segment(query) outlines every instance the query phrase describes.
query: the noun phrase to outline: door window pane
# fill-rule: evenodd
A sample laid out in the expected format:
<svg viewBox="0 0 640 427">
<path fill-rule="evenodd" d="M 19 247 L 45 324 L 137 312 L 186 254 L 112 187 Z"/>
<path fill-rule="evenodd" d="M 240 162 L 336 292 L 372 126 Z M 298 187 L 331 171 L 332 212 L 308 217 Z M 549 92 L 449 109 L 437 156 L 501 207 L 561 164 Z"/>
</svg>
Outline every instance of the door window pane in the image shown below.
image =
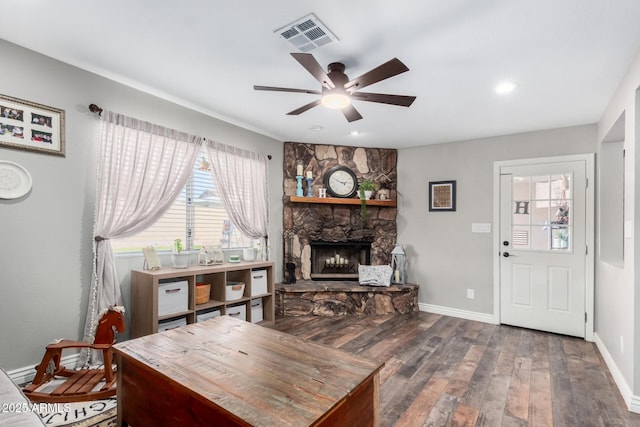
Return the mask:
<svg viewBox="0 0 640 427">
<path fill-rule="evenodd" d="M 564 174 L 562 175 L 553 175 L 551 178 L 551 199 L 556 200 L 565 200 L 571 198 L 570 192 L 571 188 L 571 174 Z"/>
<path fill-rule="evenodd" d="M 565 174 L 526 176 L 519 176 L 513 177 L 512 184 L 512 244 L 515 249 L 538 251 L 561 250 L 567 251 L 571 249 L 571 184 L 572 176 L 570 172 Z"/>
<path fill-rule="evenodd" d="M 531 200 L 530 191 L 530 177 L 514 176 L 512 183 L 512 188 L 514 200 Z"/>
<path fill-rule="evenodd" d="M 549 225 L 549 208 L 545 206 L 546 207 L 539 207 L 535 204 L 533 204 L 532 215 L 532 224 L 541 225 Z"/>
<path fill-rule="evenodd" d="M 550 249 L 550 237 L 549 226 L 531 226 L 532 232 L 532 243 L 530 249 L 534 251 L 546 251 Z"/>
<path fill-rule="evenodd" d="M 511 244 L 514 249 L 530 249 L 530 227 L 526 226 L 514 226 L 512 231 Z"/>
</svg>

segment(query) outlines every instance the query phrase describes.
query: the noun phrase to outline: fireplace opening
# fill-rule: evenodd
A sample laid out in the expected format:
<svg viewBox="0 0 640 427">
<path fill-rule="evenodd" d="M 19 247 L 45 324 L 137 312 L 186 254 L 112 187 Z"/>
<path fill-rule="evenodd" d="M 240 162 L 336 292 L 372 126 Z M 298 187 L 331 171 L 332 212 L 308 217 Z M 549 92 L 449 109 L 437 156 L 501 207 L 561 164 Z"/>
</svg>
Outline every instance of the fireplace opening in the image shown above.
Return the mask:
<svg viewBox="0 0 640 427">
<path fill-rule="evenodd" d="M 347 280 L 358 281 L 358 265 L 369 265 L 371 261 L 371 242 L 335 242 L 317 241 L 311 243 L 311 280 Z"/>
</svg>

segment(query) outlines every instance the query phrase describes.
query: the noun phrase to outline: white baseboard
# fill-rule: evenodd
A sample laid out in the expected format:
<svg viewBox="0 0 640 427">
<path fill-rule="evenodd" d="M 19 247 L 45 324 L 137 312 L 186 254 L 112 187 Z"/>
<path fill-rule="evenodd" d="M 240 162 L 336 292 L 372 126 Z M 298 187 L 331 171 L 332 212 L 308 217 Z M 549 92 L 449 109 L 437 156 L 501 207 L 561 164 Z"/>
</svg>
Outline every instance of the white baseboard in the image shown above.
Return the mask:
<svg viewBox="0 0 640 427">
<path fill-rule="evenodd" d="M 32 364 L 32 366 L 20 368 L 11 371 L 7 371 L 7 373 L 14 383 L 19 385 L 31 382 L 35 376 L 36 372 L 36 368 Z M 76 366 L 80 358 L 80 353 L 79 353 L 69 355 L 61 357 L 61 364 L 69 367 Z"/>
<path fill-rule="evenodd" d="M 636 395 L 632 395 L 631 397 L 628 405 L 629 411 L 640 414 L 640 396 Z"/>
<path fill-rule="evenodd" d="M 620 392 L 628 407 L 629 411 L 636 413 L 640 413 L 640 396 L 634 395 L 631 389 L 624 378 L 613 358 L 606 347 L 603 341 L 599 337 L 597 333 L 594 333 L 594 340 L 598 349 L 600 352 Z"/>
<path fill-rule="evenodd" d="M 494 316 L 490 314 L 481 313 L 447 307 L 423 303 L 418 303 L 420 311 L 460 318 L 486 323 L 495 324 Z"/>
</svg>

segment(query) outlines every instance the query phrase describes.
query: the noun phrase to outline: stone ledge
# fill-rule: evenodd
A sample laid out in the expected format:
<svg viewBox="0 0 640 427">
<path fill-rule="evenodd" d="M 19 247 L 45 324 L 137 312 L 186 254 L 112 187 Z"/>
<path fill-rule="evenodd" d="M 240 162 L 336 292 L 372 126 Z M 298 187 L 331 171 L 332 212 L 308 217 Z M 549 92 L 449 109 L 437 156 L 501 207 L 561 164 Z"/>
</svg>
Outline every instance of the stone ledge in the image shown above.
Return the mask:
<svg viewBox="0 0 640 427">
<path fill-rule="evenodd" d="M 415 284 L 399 285 L 392 285 L 388 287 L 362 286 L 357 282 L 349 281 L 299 281 L 295 284 L 276 284 L 275 288 L 276 300 L 276 314 L 283 316 L 305 316 L 309 315 L 328 316 L 402 314 L 418 311 L 418 293 L 419 285 Z"/>
<path fill-rule="evenodd" d="M 409 292 L 413 289 L 418 288 L 418 284 L 395 285 L 391 285 L 387 287 L 381 286 L 363 286 L 355 281 L 298 281 L 294 284 L 276 284 L 274 290 L 284 292 L 317 292 L 321 291 L 342 292 Z"/>
</svg>

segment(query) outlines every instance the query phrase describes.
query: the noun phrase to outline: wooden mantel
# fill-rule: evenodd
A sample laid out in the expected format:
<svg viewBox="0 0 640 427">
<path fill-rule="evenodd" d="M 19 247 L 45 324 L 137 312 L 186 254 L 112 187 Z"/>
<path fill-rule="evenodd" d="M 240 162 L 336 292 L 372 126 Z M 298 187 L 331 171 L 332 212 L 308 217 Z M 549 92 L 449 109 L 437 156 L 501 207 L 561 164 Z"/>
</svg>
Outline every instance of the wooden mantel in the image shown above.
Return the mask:
<svg viewBox="0 0 640 427">
<path fill-rule="evenodd" d="M 290 201 L 293 203 L 305 203 L 328 204 L 355 205 L 360 205 L 362 201 L 358 198 L 336 198 L 328 197 L 324 198 L 314 197 L 306 197 L 290 196 Z M 396 200 L 366 200 L 366 206 L 394 207 L 398 206 Z"/>
</svg>

